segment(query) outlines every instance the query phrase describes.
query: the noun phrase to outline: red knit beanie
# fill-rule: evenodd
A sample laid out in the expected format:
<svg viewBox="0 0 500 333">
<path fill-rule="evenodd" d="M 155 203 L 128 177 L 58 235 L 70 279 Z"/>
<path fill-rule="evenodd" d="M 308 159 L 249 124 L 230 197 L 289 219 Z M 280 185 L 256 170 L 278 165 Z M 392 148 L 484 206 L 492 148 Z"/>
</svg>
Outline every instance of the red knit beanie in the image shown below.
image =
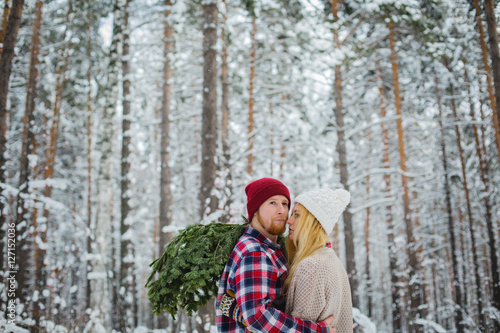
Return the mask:
<svg viewBox="0 0 500 333">
<path fill-rule="evenodd" d="M 247 196 L 247 202 L 248 222 L 252 222 L 252 217 L 259 208 L 261 204 L 271 197 L 277 195 L 283 195 L 288 199 L 289 203 L 291 202 L 288 188 L 281 182 L 275 179 L 269 178 L 263 178 L 254 181 L 248 184 L 245 189 L 245 192 Z"/>
</svg>

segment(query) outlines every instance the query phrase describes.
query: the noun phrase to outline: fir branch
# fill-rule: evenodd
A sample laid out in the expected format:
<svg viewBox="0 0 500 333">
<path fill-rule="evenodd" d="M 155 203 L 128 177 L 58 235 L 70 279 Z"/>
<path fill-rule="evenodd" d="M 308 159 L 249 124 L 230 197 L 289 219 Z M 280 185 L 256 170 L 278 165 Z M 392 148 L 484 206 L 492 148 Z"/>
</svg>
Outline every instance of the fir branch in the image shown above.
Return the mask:
<svg viewBox="0 0 500 333">
<path fill-rule="evenodd" d="M 153 313 L 159 315 L 163 309 L 173 316 L 177 314 L 179 308 L 185 309 L 190 315 L 204 305 L 217 293 L 218 283 L 226 263 L 235 245 L 244 232 L 245 225 L 224 224 L 215 222 L 205 225 L 197 224 L 188 227 L 180 232 L 166 247 L 162 256 L 151 263 L 152 272 L 145 286 L 150 289 L 148 293 L 152 306 Z M 157 275 L 158 279 L 154 280 Z"/>
<path fill-rule="evenodd" d="M 190 226 L 181 231 L 166 247 L 164 253 L 150 264 L 152 272 L 146 283 L 153 313 L 159 315 L 163 309 L 175 317 L 179 309 L 185 309 L 190 316 L 217 294 L 219 281 L 227 261 L 237 242 L 244 232 L 246 224 L 240 225 L 213 222 L 206 225 L 198 224 Z M 277 241 L 284 250 L 285 237 L 280 236 Z"/>
</svg>

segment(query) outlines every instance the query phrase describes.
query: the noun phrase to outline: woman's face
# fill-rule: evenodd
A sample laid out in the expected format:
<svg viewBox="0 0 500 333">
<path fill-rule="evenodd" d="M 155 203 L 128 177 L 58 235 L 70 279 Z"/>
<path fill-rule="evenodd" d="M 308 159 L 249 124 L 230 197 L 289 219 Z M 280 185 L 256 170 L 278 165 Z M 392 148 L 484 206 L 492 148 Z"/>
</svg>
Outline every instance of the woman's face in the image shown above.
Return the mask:
<svg viewBox="0 0 500 333">
<path fill-rule="evenodd" d="M 295 204 L 292 210 L 291 216 L 288 218 L 287 223 L 289 226 L 289 230 L 288 237 L 290 240 L 297 241 L 299 240 L 299 235 L 294 231 L 298 228 L 300 219 L 301 210 L 301 206 L 299 203 L 295 203 Z"/>
</svg>

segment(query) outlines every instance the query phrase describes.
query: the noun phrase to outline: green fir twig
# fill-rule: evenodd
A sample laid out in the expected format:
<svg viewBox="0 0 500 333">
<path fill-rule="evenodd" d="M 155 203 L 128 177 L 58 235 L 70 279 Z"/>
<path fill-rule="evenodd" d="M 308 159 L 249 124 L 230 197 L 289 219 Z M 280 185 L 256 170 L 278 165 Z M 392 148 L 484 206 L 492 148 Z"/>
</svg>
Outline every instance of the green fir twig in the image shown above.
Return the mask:
<svg viewBox="0 0 500 333">
<path fill-rule="evenodd" d="M 217 294 L 218 283 L 222 274 L 225 265 L 235 245 L 244 232 L 246 225 L 225 224 L 214 222 L 206 225 L 198 224 L 190 226 L 181 231 L 166 247 L 162 256 L 151 263 L 152 272 L 145 285 L 149 290 L 148 295 L 153 306 L 151 311 L 158 315 L 163 309 L 175 317 L 180 308 L 185 309 L 190 316 Z"/>
<path fill-rule="evenodd" d="M 184 309 L 190 316 L 217 294 L 219 281 L 227 261 L 238 240 L 244 233 L 246 225 L 228 224 L 214 222 L 205 225 L 201 224 L 192 225 L 182 230 L 166 247 L 164 253 L 150 264 L 153 270 L 145 285 L 149 290 L 149 299 L 152 304 L 152 312 L 158 315 L 164 310 L 175 317 L 179 309 Z M 278 242 L 284 250 L 284 237 L 280 236 Z"/>
</svg>

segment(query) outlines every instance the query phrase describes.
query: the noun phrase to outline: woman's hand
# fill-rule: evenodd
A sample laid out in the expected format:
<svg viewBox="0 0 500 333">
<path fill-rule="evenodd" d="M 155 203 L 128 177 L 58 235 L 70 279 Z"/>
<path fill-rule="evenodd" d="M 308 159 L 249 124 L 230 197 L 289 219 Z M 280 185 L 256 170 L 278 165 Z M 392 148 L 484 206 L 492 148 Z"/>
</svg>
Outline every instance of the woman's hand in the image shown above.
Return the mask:
<svg viewBox="0 0 500 333">
<path fill-rule="evenodd" d="M 324 320 L 328 327 L 329 328 L 329 332 L 332 333 L 336 333 L 336 329 L 332 326 L 331 326 L 333 322 L 334 318 L 334 316 L 332 315 L 330 316 Z"/>
</svg>

